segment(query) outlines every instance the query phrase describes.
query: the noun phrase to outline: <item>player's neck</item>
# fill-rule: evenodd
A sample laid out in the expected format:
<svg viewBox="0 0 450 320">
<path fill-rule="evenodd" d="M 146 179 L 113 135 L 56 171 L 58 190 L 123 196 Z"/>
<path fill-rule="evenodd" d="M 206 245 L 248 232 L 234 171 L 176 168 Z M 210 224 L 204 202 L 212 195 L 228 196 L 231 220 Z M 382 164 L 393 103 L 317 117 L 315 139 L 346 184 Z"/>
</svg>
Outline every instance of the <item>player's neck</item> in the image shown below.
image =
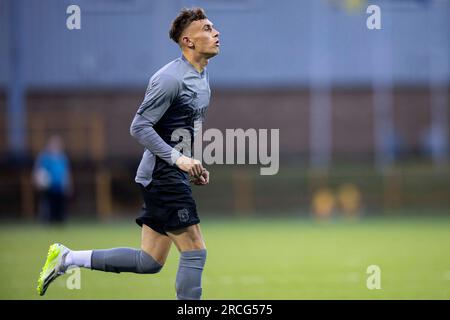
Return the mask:
<svg viewBox="0 0 450 320">
<path fill-rule="evenodd" d="M 208 63 L 208 59 L 206 57 L 198 55 L 193 54 L 187 51 L 183 51 L 183 54 L 184 56 L 195 69 L 200 73 L 202 72 Z"/>
</svg>

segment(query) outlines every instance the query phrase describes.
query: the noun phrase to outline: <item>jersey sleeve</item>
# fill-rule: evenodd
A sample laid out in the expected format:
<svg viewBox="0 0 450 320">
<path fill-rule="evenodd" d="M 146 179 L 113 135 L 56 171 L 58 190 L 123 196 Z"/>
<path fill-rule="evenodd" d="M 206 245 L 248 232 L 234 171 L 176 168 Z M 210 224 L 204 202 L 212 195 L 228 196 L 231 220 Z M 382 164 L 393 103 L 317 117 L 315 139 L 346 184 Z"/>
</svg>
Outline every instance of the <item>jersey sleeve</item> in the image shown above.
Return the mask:
<svg viewBox="0 0 450 320">
<path fill-rule="evenodd" d="M 179 83 L 177 79 L 169 75 L 162 74 L 151 79 L 147 88 L 144 100 L 136 113 L 142 116 L 148 120 L 153 125 L 160 119 L 178 95 L 179 91 Z"/>
<path fill-rule="evenodd" d="M 166 75 L 160 75 L 151 79 L 146 92 L 145 97 L 134 118 L 130 128 L 130 133 L 137 141 L 151 152 L 173 166 L 181 155 L 181 153 L 170 146 L 160 137 L 153 127 L 164 114 L 178 95 L 179 89 L 179 85 L 178 80 L 173 77 Z"/>
</svg>

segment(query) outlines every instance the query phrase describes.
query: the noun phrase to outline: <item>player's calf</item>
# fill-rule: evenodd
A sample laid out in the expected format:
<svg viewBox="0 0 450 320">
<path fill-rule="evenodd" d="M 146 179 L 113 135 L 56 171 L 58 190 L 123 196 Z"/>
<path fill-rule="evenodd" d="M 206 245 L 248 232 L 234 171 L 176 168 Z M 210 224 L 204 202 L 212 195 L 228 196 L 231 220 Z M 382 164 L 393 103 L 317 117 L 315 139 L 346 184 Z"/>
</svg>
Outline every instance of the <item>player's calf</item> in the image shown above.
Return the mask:
<svg viewBox="0 0 450 320">
<path fill-rule="evenodd" d="M 206 261 L 207 251 L 206 249 L 201 249 L 199 250 L 185 251 L 181 252 L 178 270 L 176 280 L 176 291 L 178 300 L 200 300 L 202 292 L 201 279 L 204 266 Z"/>
<path fill-rule="evenodd" d="M 123 272 L 130 272 L 142 274 L 150 274 L 157 273 L 161 270 L 162 265 L 156 261 L 153 257 L 144 251 L 131 248 L 112 248 L 114 249 L 98 250 L 70 251 L 67 255 L 64 265 L 66 269 L 71 266 L 75 266 L 108 272 L 114 272 L 118 273 Z"/>
<path fill-rule="evenodd" d="M 144 251 L 131 248 L 113 248 L 115 249 L 101 250 L 93 250 L 92 255 L 92 260 L 91 269 L 117 273 L 124 272 L 130 272 L 142 274 L 151 274 L 158 273 L 164 267 L 159 263 L 150 255 Z"/>
</svg>

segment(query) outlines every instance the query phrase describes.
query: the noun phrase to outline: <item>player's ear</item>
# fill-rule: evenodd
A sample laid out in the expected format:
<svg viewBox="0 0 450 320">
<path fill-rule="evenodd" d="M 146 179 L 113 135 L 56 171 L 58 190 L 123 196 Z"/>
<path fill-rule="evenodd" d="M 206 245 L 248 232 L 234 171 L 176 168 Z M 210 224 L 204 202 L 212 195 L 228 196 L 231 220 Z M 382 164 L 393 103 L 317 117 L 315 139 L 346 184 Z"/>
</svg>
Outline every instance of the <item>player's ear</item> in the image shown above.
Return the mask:
<svg viewBox="0 0 450 320">
<path fill-rule="evenodd" d="M 193 49 L 191 48 L 194 48 L 194 44 L 193 43 L 189 38 L 190 37 L 184 36 L 181 38 L 181 42 L 183 46 Z"/>
</svg>

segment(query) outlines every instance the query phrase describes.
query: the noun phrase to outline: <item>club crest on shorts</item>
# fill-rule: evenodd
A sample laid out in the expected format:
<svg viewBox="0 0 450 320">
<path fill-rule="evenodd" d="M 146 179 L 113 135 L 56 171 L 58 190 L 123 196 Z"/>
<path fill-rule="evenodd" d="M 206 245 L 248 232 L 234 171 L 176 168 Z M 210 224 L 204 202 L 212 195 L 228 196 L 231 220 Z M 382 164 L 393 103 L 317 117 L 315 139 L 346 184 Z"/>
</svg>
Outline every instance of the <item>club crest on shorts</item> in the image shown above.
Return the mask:
<svg viewBox="0 0 450 320">
<path fill-rule="evenodd" d="M 183 222 L 187 222 L 189 218 L 189 211 L 185 208 L 178 210 L 178 216 L 180 221 Z"/>
</svg>

